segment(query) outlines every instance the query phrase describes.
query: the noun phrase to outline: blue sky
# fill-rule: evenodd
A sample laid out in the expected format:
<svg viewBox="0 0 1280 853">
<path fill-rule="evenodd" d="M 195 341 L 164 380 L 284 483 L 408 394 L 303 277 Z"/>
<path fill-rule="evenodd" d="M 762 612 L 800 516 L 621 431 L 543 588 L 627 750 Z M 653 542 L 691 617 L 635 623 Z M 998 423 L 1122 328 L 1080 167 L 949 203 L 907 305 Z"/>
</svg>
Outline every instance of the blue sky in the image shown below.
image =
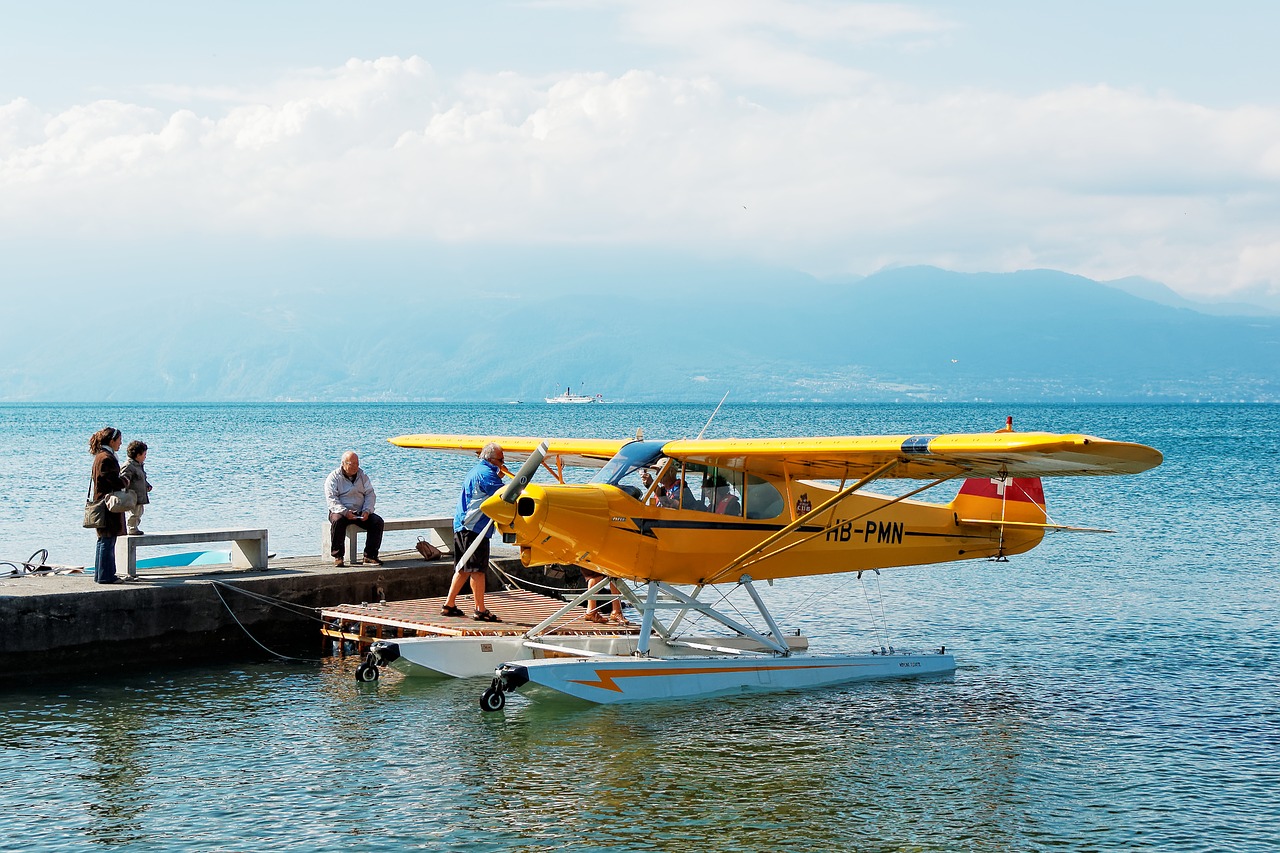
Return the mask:
<svg viewBox="0 0 1280 853">
<path fill-rule="evenodd" d="M 310 240 L 342 240 L 357 250 L 390 240 L 460 248 L 613 246 L 760 262 L 827 276 L 868 274 L 884 267 L 925 263 L 968 272 L 1050 267 L 1103 280 L 1137 275 L 1162 281 L 1187 297 L 1280 302 L 1280 64 L 1274 45 L 1280 6 L 1262 2 L 1019 2 L 813 3 L 764 0 L 567 2 L 224 2 L 219 4 L 0 2 L 0 241 L 29 270 L 50 252 L 72 254 L 105 244 L 178 253 L 185 242 L 295 246 Z"/>
</svg>

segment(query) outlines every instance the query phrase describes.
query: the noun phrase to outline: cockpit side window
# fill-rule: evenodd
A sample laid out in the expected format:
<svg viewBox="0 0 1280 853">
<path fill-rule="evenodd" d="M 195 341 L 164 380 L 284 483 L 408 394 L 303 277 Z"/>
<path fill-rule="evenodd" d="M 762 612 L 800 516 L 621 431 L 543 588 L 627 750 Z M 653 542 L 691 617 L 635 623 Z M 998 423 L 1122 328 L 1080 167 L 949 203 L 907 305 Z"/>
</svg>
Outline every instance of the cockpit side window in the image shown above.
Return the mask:
<svg viewBox="0 0 1280 853">
<path fill-rule="evenodd" d="M 700 494 L 701 477 L 706 466 L 690 463 L 686 464 L 677 459 L 670 459 L 670 465 L 661 470 L 659 480 L 654 489 L 654 496 L 658 505 L 667 508 L 700 511 L 706 511 L 707 508 Z"/>
<path fill-rule="evenodd" d="M 754 475 L 745 475 L 744 507 L 746 518 L 755 519 L 773 519 L 782 514 L 785 509 L 785 500 L 774 485 Z"/>
<path fill-rule="evenodd" d="M 702 500 L 707 510 L 719 514 L 738 517 L 742 517 L 743 472 L 711 466 L 706 466 L 701 475 Z"/>
</svg>

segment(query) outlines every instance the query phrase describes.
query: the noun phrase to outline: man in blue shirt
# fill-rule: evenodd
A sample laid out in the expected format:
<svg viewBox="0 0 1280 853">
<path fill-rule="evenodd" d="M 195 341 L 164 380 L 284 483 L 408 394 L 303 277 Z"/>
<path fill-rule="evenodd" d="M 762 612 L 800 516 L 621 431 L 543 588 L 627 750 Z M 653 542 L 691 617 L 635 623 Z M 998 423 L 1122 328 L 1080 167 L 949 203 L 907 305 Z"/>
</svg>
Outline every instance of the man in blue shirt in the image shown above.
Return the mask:
<svg viewBox="0 0 1280 853">
<path fill-rule="evenodd" d="M 492 520 L 482 515 L 470 528 L 466 524 L 466 517 L 470 510 L 498 491 L 503 485 L 501 470 L 504 460 L 504 452 L 498 444 L 490 442 L 481 450 L 480 460 L 469 474 L 462 488 L 454 518 L 453 554 L 455 559 L 460 559 L 477 539 L 481 540 L 466 564 L 457 564 L 446 601 L 442 609 L 442 615 L 458 617 L 465 615 L 456 605 L 456 599 L 464 584 L 469 580 L 475 605 L 474 620 L 492 622 L 502 621 L 485 609 L 484 600 L 486 577 L 490 555 L 489 538 L 494 530 Z"/>
</svg>

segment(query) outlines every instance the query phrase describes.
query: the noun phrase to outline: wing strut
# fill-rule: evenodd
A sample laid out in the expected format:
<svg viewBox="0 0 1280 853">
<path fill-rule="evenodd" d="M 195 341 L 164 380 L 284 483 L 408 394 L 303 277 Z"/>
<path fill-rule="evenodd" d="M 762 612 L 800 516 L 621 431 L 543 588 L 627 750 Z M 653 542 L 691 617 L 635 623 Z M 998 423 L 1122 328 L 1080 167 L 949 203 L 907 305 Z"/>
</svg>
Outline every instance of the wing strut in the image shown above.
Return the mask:
<svg viewBox="0 0 1280 853">
<path fill-rule="evenodd" d="M 704 584 L 714 583 L 744 564 L 749 560 L 773 544 L 789 535 L 805 523 L 806 519 L 835 506 L 850 494 L 888 473 L 897 466 L 898 460 L 894 459 L 880 466 L 853 484 L 843 489 L 805 515 L 800 516 L 728 563 L 725 567 L 703 581 Z"/>
<path fill-rule="evenodd" d="M 839 528 L 843 524 L 850 523 L 880 512 L 891 506 L 958 476 L 960 474 L 953 474 L 930 482 L 925 485 L 899 496 L 849 519 L 840 519 L 837 523 L 821 529 L 801 539 L 783 546 L 774 551 L 749 560 L 742 564 L 742 569 L 780 554 Z"/>
<path fill-rule="evenodd" d="M 542 467 L 558 481 L 562 485 L 564 485 L 563 471 L 564 469 L 564 459 L 563 455 L 557 454 L 555 457 L 557 467 L 553 470 L 550 465 L 548 458 L 543 458 Z"/>
</svg>

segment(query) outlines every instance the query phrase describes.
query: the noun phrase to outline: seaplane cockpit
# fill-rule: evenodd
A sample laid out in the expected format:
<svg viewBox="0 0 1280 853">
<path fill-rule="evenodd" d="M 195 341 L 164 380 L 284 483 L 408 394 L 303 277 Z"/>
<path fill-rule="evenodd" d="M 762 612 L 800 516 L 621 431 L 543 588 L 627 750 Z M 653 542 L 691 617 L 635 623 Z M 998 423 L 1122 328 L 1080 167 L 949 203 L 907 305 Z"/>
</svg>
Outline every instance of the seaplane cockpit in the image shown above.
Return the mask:
<svg viewBox="0 0 1280 853">
<path fill-rule="evenodd" d="M 728 516 L 752 519 L 774 519 L 784 511 L 784 500 L 774 485 L 760 478 L 737 470 L 684 461 L 666 456 L 663 452 L 666 441 L 636 440 L 625 445 L 592 479 L 592 483 L 615 486 L 637 501 L 666 508 L 715 513 Z"/>
</svg>

